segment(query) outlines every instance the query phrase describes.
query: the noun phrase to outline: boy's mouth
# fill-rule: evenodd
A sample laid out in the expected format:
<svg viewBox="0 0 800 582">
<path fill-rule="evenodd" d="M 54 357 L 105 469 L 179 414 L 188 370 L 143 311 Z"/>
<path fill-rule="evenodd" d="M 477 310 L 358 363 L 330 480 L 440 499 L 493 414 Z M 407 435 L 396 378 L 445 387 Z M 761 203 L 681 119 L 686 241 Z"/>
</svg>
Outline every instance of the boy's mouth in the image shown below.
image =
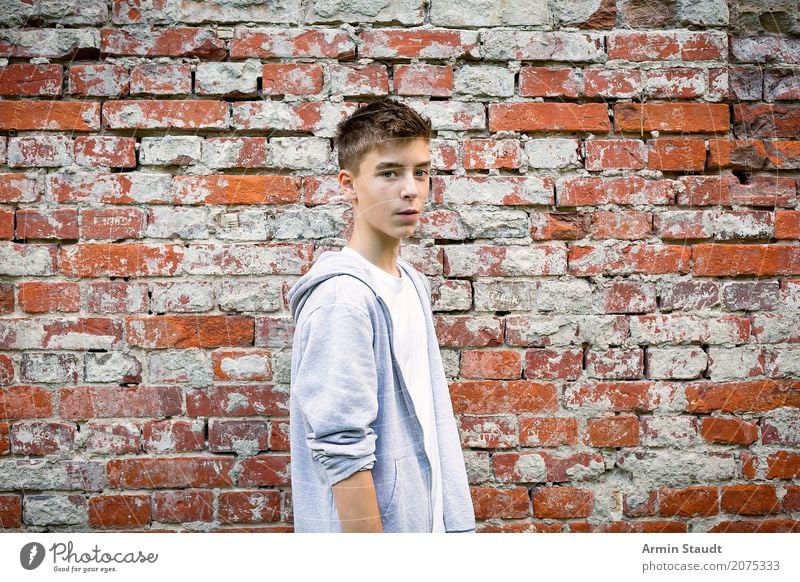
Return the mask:
<svg viewBox="0 0 800 582">
<path fill-rule="evenodd" d="M 415 215 L 419 213 L 419 211 L 415 210 L 408 210 L 400 212 L 397 214 L 406 215 Z"/>
</svg>

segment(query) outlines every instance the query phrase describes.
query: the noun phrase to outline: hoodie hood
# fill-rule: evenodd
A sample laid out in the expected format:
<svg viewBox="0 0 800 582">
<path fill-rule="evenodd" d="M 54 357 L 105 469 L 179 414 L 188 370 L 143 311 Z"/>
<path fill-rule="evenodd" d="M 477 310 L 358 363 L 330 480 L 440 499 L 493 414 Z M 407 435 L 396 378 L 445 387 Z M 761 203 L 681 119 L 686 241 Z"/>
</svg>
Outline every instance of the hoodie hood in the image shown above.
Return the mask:
<svg viewBox="0 0 800 582">
<path fill-rule="evenodd" d="M 317 259 L 309 271 L 294 283 L 288 293 L 289 306 L 292 318 L 296 322 L 311 292 L 317 285 L 334 276 L 345 274 L 350 275 L 362 281 L 377 297 L 378 291 L 372 273 L 364 266 L 358 258 L 340 251 L 324 251 Z M 409 265 L 403 258 L 397 257 L 398 268 L 403 268 L 405 274 L 409 274 Z"/>
</svg>

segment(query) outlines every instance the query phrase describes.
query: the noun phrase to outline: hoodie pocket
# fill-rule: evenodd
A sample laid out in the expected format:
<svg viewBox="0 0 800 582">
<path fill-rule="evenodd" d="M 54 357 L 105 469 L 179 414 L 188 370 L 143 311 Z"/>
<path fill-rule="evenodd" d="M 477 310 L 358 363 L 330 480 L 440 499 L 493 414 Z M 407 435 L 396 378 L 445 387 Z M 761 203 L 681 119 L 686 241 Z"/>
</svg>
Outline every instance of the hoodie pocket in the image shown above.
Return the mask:
<svg viewBox="0 0 800 582">
<path fill-rule="evenodd" d="M 395 476 L 390 500 L 383 515 L 383 526 L 385 532 L 430 532 L 430 495 L 417 456 L 412 454 L 395 459 Z"/>
</svg>

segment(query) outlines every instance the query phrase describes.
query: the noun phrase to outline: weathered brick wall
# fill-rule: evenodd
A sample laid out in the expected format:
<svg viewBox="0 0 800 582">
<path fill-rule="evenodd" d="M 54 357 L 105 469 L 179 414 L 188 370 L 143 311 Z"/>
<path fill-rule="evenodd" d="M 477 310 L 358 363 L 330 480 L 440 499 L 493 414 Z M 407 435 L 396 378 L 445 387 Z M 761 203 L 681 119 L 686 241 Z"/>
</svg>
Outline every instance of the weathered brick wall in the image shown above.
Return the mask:
<svg viewBox="0 0 800 582">
<path fill-rule="evenodd" d="M 352 214 L 337 196 L 332 131 L 358 104 L 390 93 L 430 115 L 436 131 L 431 205 L 402 253 L 432 280 L 438 329 L 482 531 L 784 531 L 800 528 L 800 208 L 797 191 L 800 162 L 800 24 L 795 0 L 584 0 L 399 0 L 393 3 L 304 0 L 278 2 L 93 0 L 74 2 L 2 0 L 0 10 L 0 525 L 5 529 L 65 531 L 104 529 L 291 531 L 287 406 L 292 329 L 285 292 L 321 251 L 346 242 Z"/>
</svg>

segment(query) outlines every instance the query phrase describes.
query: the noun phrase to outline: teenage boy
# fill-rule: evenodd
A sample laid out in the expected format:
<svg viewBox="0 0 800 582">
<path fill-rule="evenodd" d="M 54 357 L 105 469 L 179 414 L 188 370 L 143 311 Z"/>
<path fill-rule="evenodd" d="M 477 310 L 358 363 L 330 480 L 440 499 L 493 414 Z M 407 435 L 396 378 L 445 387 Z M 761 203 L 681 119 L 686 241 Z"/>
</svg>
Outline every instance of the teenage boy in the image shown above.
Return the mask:
<svg viewBox="0 0 800 582">
<path fill-rule="evenodd" d="M 295 532 L 474 532 L 475 521 L 461 446 L 433 322 L 429 282 L 399 255 L 401 240 L 413 235 L 429 191 L 431 121 L 402 103 L 386 99 L 361 107 L 337 126 L 338 182 L 354 210 L 353 234 L 343 250 L 322 252 L 310 270 L 293 285 L 288 297 L 295 330 L 292 351 L 290 410 L 292 502 Z"/>
</svg>

